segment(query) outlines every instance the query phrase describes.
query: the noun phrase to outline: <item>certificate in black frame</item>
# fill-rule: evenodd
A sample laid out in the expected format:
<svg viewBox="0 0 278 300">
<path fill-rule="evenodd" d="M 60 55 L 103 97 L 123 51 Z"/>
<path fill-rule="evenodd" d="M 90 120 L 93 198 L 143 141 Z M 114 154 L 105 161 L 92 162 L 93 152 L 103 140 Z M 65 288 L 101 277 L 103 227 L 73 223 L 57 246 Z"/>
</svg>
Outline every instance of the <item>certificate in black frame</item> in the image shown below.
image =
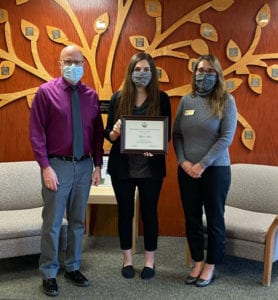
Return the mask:
<svg viewBox="0 0 278 300">
<path fill-rule="evenodd" d="M 153 154 L 168 154 L 168 116 L 132 116 L 122 116 L 121 121 L 121 153 L 137 154 L 141 154 L 145 152 L 149 152 Z"/>
</svg>

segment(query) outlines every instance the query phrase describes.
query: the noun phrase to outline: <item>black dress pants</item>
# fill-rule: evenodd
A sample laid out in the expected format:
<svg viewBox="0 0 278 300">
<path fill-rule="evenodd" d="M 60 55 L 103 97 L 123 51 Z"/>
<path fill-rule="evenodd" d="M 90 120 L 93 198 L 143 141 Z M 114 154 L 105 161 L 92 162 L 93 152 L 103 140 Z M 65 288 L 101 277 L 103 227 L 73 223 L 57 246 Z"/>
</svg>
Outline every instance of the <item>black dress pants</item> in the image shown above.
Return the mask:
<svg viewBox="0 0 278 300">
<path fill-rule="evenodd" d="M 209 264 L 218 264 L 223 262 L 225 251 L 225 224 L 224 219 L 225 203 L 231 180 L 231 175 L 230 166 L 211 166 L 204 171 L 201 178 L 195 179 L 191 177 L 180 167 L 178 169 L 178 176 L 181 198 L 186 221 L 186 233 L 191 253 L 192 259 L 197 262 L 204 260 L 204 236 L 202 219 L 203 211 L 203 207 L 207 221 L 207 228 L 208 240 L 206 262 Z"/>
<path fill-rule="evenodd" d="M 134 199 L 136 186 L 138 187 L 140 204 L 141 215 L 143 223 L 145 251 L 153 251 L 157 249 L 158 231 L 158 219 L 157 208 L 160 192 L 162 185 L 163 179 L 143 178 L 137 179 L 133 178 L 121 179 L 116 179 L 112 177 L 112 183 L 118 206 L 118 227 L 120 242 L 120 246 L 122 250 L 127 250 L 132 248 L 132 224 L 134 213 Z"/>
</svg>

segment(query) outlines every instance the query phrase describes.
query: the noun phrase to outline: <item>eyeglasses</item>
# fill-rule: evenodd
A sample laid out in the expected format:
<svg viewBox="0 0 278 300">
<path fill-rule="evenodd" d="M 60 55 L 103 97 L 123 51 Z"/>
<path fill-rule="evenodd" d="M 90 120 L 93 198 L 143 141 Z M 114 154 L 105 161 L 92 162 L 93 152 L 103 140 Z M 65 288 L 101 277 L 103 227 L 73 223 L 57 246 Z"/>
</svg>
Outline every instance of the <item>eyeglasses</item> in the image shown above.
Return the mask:
<svg viewBox="0 0 278 300">
<path fill-rule="evenodd" d="M 71 66 L 72 64 L 79 65 L 79 66 L 83 64 L 85 62 L 82 60 L 61 60 L 62 63 L 67 66 Z"/>
<path fill-rule="evenodd" d="M 212 68 L 208 68 L 206 69 L 202 67 L 198 67 L 200 68 L 197 68 L 196 72 L 197 70 L 197 72 L 202 74 L 205 73 L 211 74 L 215 74 L 217 72 Z"/>
<path fill-rule="evenodd" d="M 142 69 L 140 67 L 136 67 L 135 66 L 134 71 L 140 72 L 144 71 L 142 72 L 150 72 L 151 71 L 149 67 L 146 67 Z"/>
</svg>

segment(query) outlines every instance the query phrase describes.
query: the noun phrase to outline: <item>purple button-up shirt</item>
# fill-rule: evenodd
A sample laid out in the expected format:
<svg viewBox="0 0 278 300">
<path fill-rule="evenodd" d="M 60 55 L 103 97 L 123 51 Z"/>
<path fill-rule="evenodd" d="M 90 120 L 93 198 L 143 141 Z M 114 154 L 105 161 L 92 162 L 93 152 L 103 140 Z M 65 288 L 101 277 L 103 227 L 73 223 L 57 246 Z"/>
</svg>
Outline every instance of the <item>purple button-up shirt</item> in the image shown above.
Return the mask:
<svg viewBox="0 0 278 300">
<path fill-rule="evenodd" d="M 72 90 L 69 84 L 61 76 L 41 85 L 36 95 L 32 104 L 30 118 L 30 138 L 35 157 L 41 167 L 45 168 L 49 166 L 48 154 L 56 155 L 71 156 L 73 155 L 72 143 L 73 139 L 72 128 L 71 99 L 71 94 Z M 82 119 L 84 148 L 84 154 L 91 154 L 95 166 L 102 165 L 103 145 L 103 124 L 99 108 L 99 101 L 97 93 L 91 88 L 80 82 L 77 85 L 80 102 L 80 107 Z"/>
</svg>

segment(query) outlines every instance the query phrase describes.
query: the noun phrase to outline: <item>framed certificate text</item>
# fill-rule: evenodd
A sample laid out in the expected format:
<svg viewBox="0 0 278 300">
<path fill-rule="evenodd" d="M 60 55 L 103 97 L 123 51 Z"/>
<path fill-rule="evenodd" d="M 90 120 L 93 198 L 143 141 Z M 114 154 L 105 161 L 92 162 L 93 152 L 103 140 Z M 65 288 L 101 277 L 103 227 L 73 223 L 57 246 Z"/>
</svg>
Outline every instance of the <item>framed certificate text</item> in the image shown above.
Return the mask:
<svg viewBox="0 0 278 300">
<path fill-rule="evenodd" d="M 122 116 L 121 139 L 121 153 L 139 153 L 150 152 L 154 154 L 164 154 L 168 153 L 168 117 L 164 116 L 151 117 L 145 116 Z"/>
</svg>

